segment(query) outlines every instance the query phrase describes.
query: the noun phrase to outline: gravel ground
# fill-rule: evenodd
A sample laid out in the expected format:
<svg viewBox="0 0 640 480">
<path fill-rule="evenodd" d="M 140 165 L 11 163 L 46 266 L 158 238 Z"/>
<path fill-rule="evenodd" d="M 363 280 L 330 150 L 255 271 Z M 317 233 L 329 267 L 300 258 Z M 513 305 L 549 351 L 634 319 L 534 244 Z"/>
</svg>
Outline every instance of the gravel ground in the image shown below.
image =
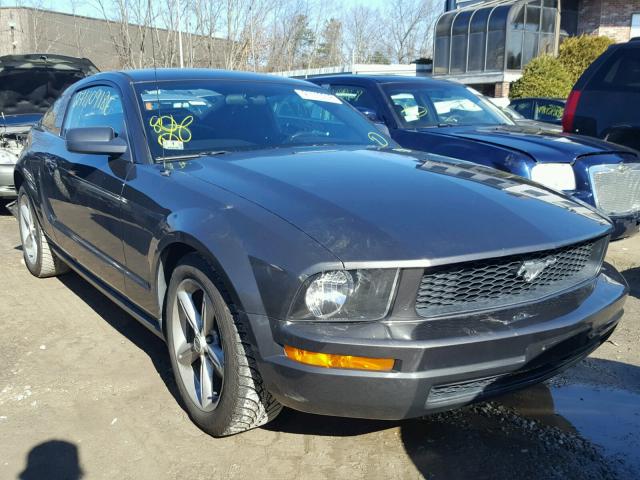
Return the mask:
<svg viewBox="0 0 640 480">
<path fill-rule="evenodd" d="M 214 439 L 197 430 L 180 407 L 164 344 L 76 275 L 40 280 L 30 276 L 22 262 L 16 221 L 7 214 L 0 215 L 0 366 L 0 479 L 71 478 L 167 479 L 178 478 L 303 478 L 307 479 L 456 478 L 581 479 L 639 478 L 640 424 L 640 325 L 640 237 L 613 243 L 607 259 L 625 273 L 633 288 L 622 323 L 611 338 L 589 358 L 553 381 L 485 404 L 411 421 L 387 422 L 321 417 L 286 410 L 274 423 L 260 429 L 225 439 Z"/>
</svg>

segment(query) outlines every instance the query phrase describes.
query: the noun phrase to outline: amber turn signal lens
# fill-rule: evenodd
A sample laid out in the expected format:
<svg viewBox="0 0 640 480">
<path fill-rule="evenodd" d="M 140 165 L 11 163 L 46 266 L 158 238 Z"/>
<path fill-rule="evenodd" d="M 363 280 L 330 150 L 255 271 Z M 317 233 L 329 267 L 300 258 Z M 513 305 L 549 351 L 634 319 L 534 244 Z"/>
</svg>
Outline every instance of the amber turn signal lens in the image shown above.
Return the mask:
<svg viewBox="0 0 640 480">
<path fill-rule="evenodd" d="M 286 356 L 295 361 L 305 364 L 327 368 L 356 369 L 360 370 L 381 371 L 388 371 L 392 370 L 395 360 L 394 359 L 376 358 L 361 357 L 348 355 L 340 355 L 312 352 L 289 346 L 284 347 Z"/>
</svg>

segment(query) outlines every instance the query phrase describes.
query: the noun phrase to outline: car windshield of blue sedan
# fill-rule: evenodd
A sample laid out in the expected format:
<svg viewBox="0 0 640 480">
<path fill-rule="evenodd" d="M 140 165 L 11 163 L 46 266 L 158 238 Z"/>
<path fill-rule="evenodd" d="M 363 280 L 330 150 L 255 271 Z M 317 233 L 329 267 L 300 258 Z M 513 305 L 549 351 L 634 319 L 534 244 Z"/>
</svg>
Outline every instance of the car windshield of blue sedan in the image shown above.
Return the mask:
<svg viewBox="0 0 640 480">
<path fill-rule="evenodd" d="M 266 82 L 212 81 L 141 83 L 136 86 L 149 145 L 154 158 L 183 157 L 193 155 L 208 155 L 239 151 L 299 146 L 358 145 L 379 148 L 390 146 L 392 141 L 378 131 L 372 123 L 332 94 L 313 86 L 280 84 Z"/>
<path fill-rule="evenodd" d="M 465 87 L 456 85 L 418 85 L 414 84 L 390 84 L 383 87 L 402 127 L 412 129 L 449 126 L 504 125 L 514 125 L 511 120 L 489 101 L 475 94 Z"/>
</svg>

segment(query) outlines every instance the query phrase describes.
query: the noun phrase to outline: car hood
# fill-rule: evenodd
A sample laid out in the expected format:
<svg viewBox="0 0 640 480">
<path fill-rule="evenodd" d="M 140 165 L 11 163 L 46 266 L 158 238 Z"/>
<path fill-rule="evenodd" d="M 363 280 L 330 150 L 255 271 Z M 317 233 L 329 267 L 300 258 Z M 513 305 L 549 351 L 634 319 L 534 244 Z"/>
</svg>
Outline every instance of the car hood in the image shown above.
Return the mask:
<svg viewBox="0 0 640 480">
<path fill-rule="evenodd" d="M 624 147 L 590 137 L 566 134 L 548 129 L 542 129 L 534 126 L 521 125 L 458 127 L 447 127 L 437 129 L 436 133 L 470 140 L 518 151 L 531 157 L 538 162 L 571 163 L 579 157 L 600 154 L 620 153 L 625 154 L 635 154 L 635 152 Z"/>
<path fill-rule="evenodd" d="M 513 121 L 518 125 L 527 129 L 542 130 L 557 133 L 561 133 L 563 128 L 559 125 L 528 119 L 518 119 Z"/>
<path fill-rule="evenodd" d="M 85 77 L 97 72 L 97 68 L 87 59 L 55 55 L 27 54 L 29 55 L 10 55 L 0 57 L 0 111 L 5 117 L 12 116 L 43 114 L 68 86 Z"/>
<path fill-rule="evenodd" d="M 335 255 L 349 268 L 373 262 L 406 261 L 406 265 L 428 265 L 551 248 L 606 234 L 610 228 L 608 220 L 586 207 L 581 206 L 556 193 L 523 181 L 519 177 L 469 163 L 405 150 L 401 153 L 363 149 L 315 150 L 301 149 L 297 151 L 289 149 L 264 153 L 229 154 L 224 157 L 208 157 L 184 163 L 179 173 L 191 175 L 241 196 L 261 206 L 302 230 Z"/>
<path fill-rule="evenodd" d="M 23 114 L 19 115 L 0 115 L 0 133 L 25 133 L 42 118 L 42 114 Z"/>
</svg>

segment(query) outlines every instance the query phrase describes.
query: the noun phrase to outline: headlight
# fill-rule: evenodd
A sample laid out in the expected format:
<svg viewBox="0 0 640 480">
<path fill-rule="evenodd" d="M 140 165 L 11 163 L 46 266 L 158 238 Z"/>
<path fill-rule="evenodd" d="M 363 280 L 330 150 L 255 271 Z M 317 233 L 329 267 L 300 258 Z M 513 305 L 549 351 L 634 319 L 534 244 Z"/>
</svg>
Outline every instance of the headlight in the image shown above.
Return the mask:
<svg viewBox="0 0 640 480">
<path fill-rule="evenodd" d="M 378 320 L 384 317 L 388 313 L 395 290 L 398 274 L 398 269 L 363 269 L 361 270 L 337 271 L 324 272 L 312 276 L 305 281 L 294 302 L 288 317 L 291 320 L 357 321 Z"/>
<path fill-rule="evenodd" d="M 576 189 L 576 184 L 574 172 L 572 167 L 570 164 L 548 163 L 535 164 L 531 171 L 531 178 L 532 180 L 550 188 L 561 191 L 574 190 Z"/>
</svg>

